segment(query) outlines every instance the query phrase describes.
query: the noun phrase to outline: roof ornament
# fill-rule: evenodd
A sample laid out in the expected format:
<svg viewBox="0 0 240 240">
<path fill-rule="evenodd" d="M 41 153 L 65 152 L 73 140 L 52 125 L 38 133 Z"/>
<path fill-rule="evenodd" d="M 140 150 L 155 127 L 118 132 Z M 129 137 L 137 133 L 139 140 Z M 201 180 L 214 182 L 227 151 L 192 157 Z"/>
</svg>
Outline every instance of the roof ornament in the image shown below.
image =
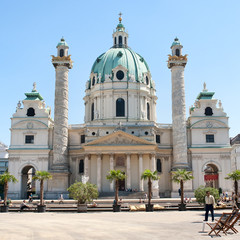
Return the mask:
<svg viewBox="0 0 240 240">
<path fill-rule="evenodd" d="M 119 23 L 121 23 L 122 19 L 122 17 L 120 16 L 124 15 L 120 12 L 118 15 L 119 15 Z"/>
<path fill-rule="evenodd" d="M 203 88 L 203 92 L 207 92 L 208 90 L 206 88 L 206 83 L 204 81 Z"/>
<path fill-rule="evenodd" d="M 36 87 L 36 81 L 35 83 L 34 81 L 33 86 L 32 92 L 37 92 Z"/>
<path fill-rule="evenodd" d="M 17 104 L 17 108 L 19 108 L 20 110 L 21 106 L 21 101 L 19 100 Z"/>
<path fill-rule="evenodd" d="M 222 104 L 221 100 L 219 100 L 218 105 L 221 110 L 222 108 Z"/>
</svg>

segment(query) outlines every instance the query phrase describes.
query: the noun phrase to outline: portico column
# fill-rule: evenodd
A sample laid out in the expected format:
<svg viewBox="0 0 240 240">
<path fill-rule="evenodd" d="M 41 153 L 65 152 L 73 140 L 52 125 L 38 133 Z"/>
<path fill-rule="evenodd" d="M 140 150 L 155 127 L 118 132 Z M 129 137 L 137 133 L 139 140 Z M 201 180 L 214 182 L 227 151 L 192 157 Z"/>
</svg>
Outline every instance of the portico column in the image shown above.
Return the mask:
<svg viewBox="0 0 240 240">
<path fill-rule="evenodd" d="M 110 170 L 114 170 L 114 155 L 112 154 L 110 154 Z M 112 182 L 114 181 L 110 182 L 110 192 L 114 192 L 114 182 Z"/>
<path fill-rule="evenodd" d="M 101 171 L 102 165 L 101 158 L 101 154 L 98 154 L 97 157 L 97 183 L 98 191 L 101 192 Z"/>
<path fill-rule="evenodd" d="M 142 154 L 139 154 L 139 191 L 144 191 L 143 180 L 142 178 L 141 180 L 141 176 L 143 172 L 143 159 Z"/>
<path fill-rule="evenodd" d="M 84 160 L 84 179 L 82 180 L 84 184 L 85 183 L 89 180 L 89 155 L 86 154 Z"/>
<path fill-rule="evenodd" d="M 131 157 L 130 154 L 127 154 L 127 189 L 130 189 L 131 187 L 131 164 L 130 166 L 131 162 L 130 164 Z"/>
<path fill-rule="evenodd" d="M 159 197 L 158 182 L 158 180 L 154 180 L 156 181 L 153 181 L 152 188 L 152 197 L 156 198 Z M 153 152 L 151 155 L 151 170 L 152 172 L 156 171 L 156 160 L 155 155 Z"/>
</svg>

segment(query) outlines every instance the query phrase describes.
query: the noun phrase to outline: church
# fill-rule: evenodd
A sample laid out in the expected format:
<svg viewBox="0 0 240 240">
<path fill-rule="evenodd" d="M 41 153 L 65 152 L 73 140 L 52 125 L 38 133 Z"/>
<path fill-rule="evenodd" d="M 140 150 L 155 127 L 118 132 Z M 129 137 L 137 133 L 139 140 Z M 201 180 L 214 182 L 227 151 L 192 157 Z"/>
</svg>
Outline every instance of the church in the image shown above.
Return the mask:
<svg viewBox="0 0 240 240">
<path fill-rule="evenodd" d="M 66 199 L 68 195 L 67 188 L 76 181 L 89 182 L 96 184 L 100 194 L 110 193 L 114 191 L 114 185 L 107 180 L 106 176 L 111 169 L 124 171 L 127 177 L 120 185 L 119 190 L 143 192 L 147 192 L 147 183 L 141 179 L 141 175 L 145 169 L 156 170 L 160 178 L 153 185 L 153 197 L 177 197 L 179 186 L 171 181 L 171 171 L 181 168 L 189 170 L 193 172 L 194 179 L 185 184 L 186 193 L 189 197 L 194 195 L 194 190 L 203 185 L 220 188 L 224 191 L 231 191 L 232 187 L 229 181 L 224 179 L 232 170 L 231 153 L 232 149 L 229 139 L 228 116 L 224 111 L 220 100 L 214 99 L 214 92 L 208 91 L 205 82 L 202 90 L 196 93 L 196 100 L 189 109 L 189 117 L 186 118 L 184 71 L 188 61 L 187 56 L 182 53 L 182 46 L 178 38 L 175 38 L 170 48 L 167 64 L 171 75 L 172 93 L 172 124 L 159 124 L 156 119 L 157 101 L 155 86 L 149 67 L 145 59 L 128 47 L 128 34 L 123 25 L 121 15 L 118 24 L 112 36 L 113 40 L 113 46 L 104 53 L 97 57 L 91 69 L 89 79 L 86 83 L 84 100 L 85 108 L 84 123 L 68 125 L 68 73 L 73 67 L 71 56 L 68 52 L 69 47 L 63 37 L 57 45 L 57 55 L 52 57 L 52 63 L 56 73 L 55 86 L 54 118 L 51 117 L 51 108 L 47 107 L 43 97 L 37 90 L 36 82 L 33 86 L 33 90 L 25 93 L 25 99 L 18 102 L 16 110 L 11 119 L 11 142 L 8 150 L 9 156 L 9 171 L 20 181 L 9 185 L 9 196 L 13 199 L 27 198 L 29 193 L 39 193 L 39 183 L 32 180 L 35 172 L 43 170 L 48 171 L 53 175 L 53 179 L 45 183 L 45 197 L 49 199 L 56 199 L 61 193 Z"/>
</svg>

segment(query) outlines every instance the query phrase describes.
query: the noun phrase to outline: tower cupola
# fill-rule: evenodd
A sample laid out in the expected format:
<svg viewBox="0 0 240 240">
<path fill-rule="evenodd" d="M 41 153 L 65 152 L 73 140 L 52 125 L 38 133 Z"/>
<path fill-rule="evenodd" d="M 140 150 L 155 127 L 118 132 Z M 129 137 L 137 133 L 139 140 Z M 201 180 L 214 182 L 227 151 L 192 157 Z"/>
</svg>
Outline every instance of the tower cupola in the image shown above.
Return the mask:
<svg viewBox="0 0 240 240">
<path fill-rule="evenodd" d="M 174 40 L 174 41 L 171 46 L 172 52 L 172 56 L 178 56 L 178 57 L 182 55 L 182 49 L 183 47 L 180 42 L 178 38 L 176 37 Z"/>
<path fill-rule="evenodd" d="M 57 49 L 57 56 L 61 57 L 66 56 L 68 56 L 68 49 L 69 49 L 68 45 L 63 37 L 62 37 L 60 41 L 56 47 Z"/>
<path fill-rule="evenodd" d="M 123 24 L 122 23 L 122 14 L 120 11 L 119 16 L 119 23 L 116 28 L 116 32 L 115 30 L 112 36 L 113 36 L 113 47 L 116 48 L 127 48 L 128 46 L 128 34 L 129 33 L 125 32 L 125 28 Z"/>
</svg>

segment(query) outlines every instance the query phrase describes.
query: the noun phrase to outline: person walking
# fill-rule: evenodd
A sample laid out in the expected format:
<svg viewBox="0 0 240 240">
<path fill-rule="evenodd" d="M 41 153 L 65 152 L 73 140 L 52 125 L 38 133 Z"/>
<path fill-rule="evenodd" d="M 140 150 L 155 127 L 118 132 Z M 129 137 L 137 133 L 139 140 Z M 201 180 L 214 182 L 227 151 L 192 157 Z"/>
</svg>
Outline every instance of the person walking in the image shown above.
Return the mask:
<svg viewBox="0 0 240 240">
<path fill-rule="evenodd" d="M 206 191 L 205 202 L 205 220 L 203 221 L 208 221 L 208 214 L 210 210 L 211 213 L 212 221 L 214 221 L 214 210 L 215 200 L 213 196 L 209 194 L 211 193 L 208 191 Z"/>
</svg>

